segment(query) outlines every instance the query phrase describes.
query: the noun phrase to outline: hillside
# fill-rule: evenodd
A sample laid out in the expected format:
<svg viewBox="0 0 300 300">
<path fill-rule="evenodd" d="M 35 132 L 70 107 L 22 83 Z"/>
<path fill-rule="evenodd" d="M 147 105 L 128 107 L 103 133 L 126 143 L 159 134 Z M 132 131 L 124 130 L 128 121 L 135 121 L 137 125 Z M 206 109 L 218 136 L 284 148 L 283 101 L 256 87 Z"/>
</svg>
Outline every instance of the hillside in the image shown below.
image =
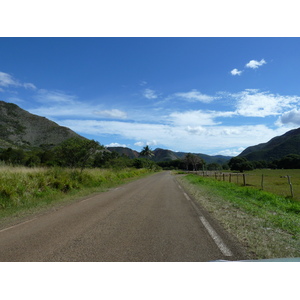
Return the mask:
<svg viewBox="0 0 300 300">
<path fill-rule="evenodd" d="M 156 162 L 170 161 L 174 160 L 181 159 L 188 153 L 186 152 L 175 152 L 170 150 L 158 148 L 154 150 L 153 151 L 154 155 L 151 159 Z M 204 159 L 206 163 L 214 163 L 223 164 L 227 162 L 231 157 L 227 156 L 223 156 L 219 155 L 215 156 L 211 156 L 203 154 L 196 154 L 194 155 L 198 155 L 203 159 Z M 114 151 L 120 154 L 121 155 L 123 154 L 131 158 L 135 158 L 139 157 L 139 153 L 136 151 L 129 148 L 121 147 L 108 147 L 107 149 L 110 151 Z"/>
<path fill-rule="evenodd" d="M 107 147 L 107 151 L 108 150 L 112 152 L 116 152 L 121 155 L 125 155 L 129 157 L 130 158 L 137 158 L 139 155 L 140 154 L 136 151 L 129 148 L 123 147 Z"/>
<path fill-rule="evenodd" d="M 69 138 L 76 137 L 82 137 L 70 129 L 65 127 L 60 126 L 54 122 L 47 119 L 30 113 L 22 109 L 18 106 L 14 104 L 0 101 L 0 148 L 6 148 L 10 147 L 17 148 L 17 147 L 26 148 L 40 147 L 42 145 L 57 145 Z"/>
<path fill-rule="evenodd" d="M 272 161 L 278 159 L 280 159 L 289 154 L 296 154 L 300 155 L 300 128 L 291 130 L 284 134 L 280 136 L 275 137 L 266 143 L 262 143 L 257 145 L 246 148 L 242 153 L 237 156 L 244 157 L 251 161 L 256 161 L 261 160 Z"/>
</svg>

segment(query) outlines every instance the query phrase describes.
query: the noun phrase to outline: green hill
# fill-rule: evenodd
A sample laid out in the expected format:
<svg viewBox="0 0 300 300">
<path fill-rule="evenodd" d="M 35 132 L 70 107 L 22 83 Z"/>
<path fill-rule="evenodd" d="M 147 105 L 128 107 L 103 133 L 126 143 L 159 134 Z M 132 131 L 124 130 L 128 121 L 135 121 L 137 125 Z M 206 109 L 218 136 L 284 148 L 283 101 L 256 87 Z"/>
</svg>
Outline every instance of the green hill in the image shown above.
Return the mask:
<svg viewBox="0 0 300 300">
<path fill-rule="evenodd" d="M 283 158 L 285 156 L 291 154 L 295 154 L 300 155 L 300 128 L 291 130 L 280 136 L 275 137 L 266 143 L 259 144 L 255 146 L 248 147 L 240 154 L 238 156 L 247 158 L 250 161 L 258 161 L 260 160 L 271 161 Z"/>
</svg>

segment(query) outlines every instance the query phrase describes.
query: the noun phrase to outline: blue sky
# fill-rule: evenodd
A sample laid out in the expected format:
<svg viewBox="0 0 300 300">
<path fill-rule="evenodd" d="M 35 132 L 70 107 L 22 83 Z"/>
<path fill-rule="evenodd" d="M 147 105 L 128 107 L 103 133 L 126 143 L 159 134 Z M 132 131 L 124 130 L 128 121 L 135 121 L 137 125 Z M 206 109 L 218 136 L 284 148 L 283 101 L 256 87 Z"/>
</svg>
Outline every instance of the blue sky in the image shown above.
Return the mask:
<svg viewBox="0 0 300 300">
<path fill-rule="evenodd" d="M 300 55 L 300 38 L 207 37 L 133 38 L 102 37 L 88 38 L 9 38 L 1 37 L 0 42 L 0 99 L 15 104 L 32 113 L 43 116 L 88 138 L 94 139 L 107 146 L 125 146 L 139 151 L 147 144 L 153 149 L 161 148 L 187 152 L 203 153 L 211 155 L 237 155 L 246 147 L 265 142 L 292 129 L 300 127 Z"/>
</svg>

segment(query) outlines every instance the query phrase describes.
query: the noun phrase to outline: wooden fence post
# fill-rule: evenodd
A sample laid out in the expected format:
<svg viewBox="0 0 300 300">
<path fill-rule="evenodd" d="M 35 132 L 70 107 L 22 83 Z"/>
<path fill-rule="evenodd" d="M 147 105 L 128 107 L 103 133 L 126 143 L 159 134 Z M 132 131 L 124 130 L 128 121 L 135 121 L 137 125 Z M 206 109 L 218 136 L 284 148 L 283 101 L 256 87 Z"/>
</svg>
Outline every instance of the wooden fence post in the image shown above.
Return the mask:
<svg viewBox="0 0 300 300">
<path fill-rule="evenodd" d="M 287 174 L 288 182 L 290 186 L 291 197 L 293 198 L 294 197 L 293 188 L 289 174 L 288 176 Z"/>
<path fill-rule="evenodd" d="M 261 186 L 262 190 L 264 190 L 264 176 L 262 173 Z"/>
<path fill-rule="evenodd" d="M 243 172 L 243 185 L 246 186 L 246 176 Z"/>
</svg>

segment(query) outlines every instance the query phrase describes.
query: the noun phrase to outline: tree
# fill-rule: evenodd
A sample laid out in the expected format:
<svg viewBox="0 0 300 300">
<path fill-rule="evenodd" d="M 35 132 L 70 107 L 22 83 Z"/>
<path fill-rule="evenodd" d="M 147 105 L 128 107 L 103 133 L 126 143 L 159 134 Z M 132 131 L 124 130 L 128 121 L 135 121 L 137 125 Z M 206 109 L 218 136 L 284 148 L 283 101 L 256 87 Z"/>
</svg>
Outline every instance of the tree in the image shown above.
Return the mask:
<svg viewBox="0 0 300 300">
<path fill-rule="evenodd" d="M 186 170 L 187 168 L 188 170 L 191 165 L 193 171 L 197 171 L 198 169 L 198 167 L 202 167 L 204 164 L 205 163 L 203 159 L 196 155 L 189 153 L 184 157 L 183 162 L 184 162 L 186 166 Z"/>
<path fill-rule="evenodd" d="M 253 170 L 253 166 L 251 162 L 249 162 L 246 158 L 242 157 L 232 157 L 228 163 L 228 164 L 231 170 L 234 170 L 242 172 L 246 170 Z"/>
<path fill-rule="evenodd" d="M 141 151 L 139 155 L 141 156 L 148 157 L 150 158 L 154 156 L 154 153 L 153 152 L 148 145 L 144 147 L 142 151 Z"/>
<path fill-rule="evenodd" d="M 93 140 L 89 140 L 75 137 L 76 138 L 71 138 L 67 140 L 61 144 L 55 149 L 58 161 L 60 165 L 72 168 L 80 168 L 82 173 L 84 168 L 88 166 L 89 162 L 98 150 L 105 149 L 99 143 Z"/>
</svg>

